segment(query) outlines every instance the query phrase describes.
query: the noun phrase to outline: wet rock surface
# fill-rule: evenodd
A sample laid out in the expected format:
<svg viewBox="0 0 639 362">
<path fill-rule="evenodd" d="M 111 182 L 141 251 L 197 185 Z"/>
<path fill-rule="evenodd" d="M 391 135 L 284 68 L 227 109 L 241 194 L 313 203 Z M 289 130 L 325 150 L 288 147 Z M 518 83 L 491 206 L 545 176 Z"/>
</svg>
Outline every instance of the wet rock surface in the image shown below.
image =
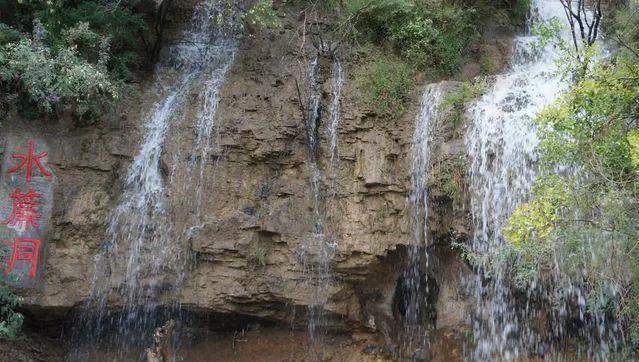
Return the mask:
<svg viewBox="0 0 639 362">
<path fill-rule="evenodd" d="M 163 295 L 163 302 L 179 301 L 186 310 L 245 315 L 287 325 L 304 325 L 315 286 L 308 283 L 298 259 L 301 242 L 313 236 L 313 206 L 307 160 L 308 146 L 296 83 L 305 82 L 306 61 L 298 56 L 297 14 L 285 14 L 282 30 L 248 37 L 242 41 L 237 58 L 226 79 L 219 106 L 211 152 L 205 161 L 201 224 L 193 225 L 192 204 L 184 201 L 193 195 L 188 179 L 180 179 L 182 170 L 176 170 L 176 159 L 189 159 L 195 136 L 189 112 L 171 127 L 161 161 L 176 228 L 189 230 L 187 254 L 191 256 L 187 276 L 177 295 Z M 399 323 L 393 310 L 393 298 L 399 277 L 405 265 L 405 246 L 413 242 L 407 198 L 410 185 L 410 150 L 420 87 L 416 87 L 406 113 L 398 119 L 383 120 L 361 103 L 353 76 L 358 65 L 345 62 L 346 81 L 342 93 L 339 133 L 339 160 L 333 184 L 329 181 L 330 143 L 327 134 L 328 113 L 322 114 L 319 125 L 318 164 L 324 175 L 322 186 L 324 212 L 327 216 L 325 236 L 338 245 L 331 265 L 333 276 L 325 309 L 330 330 L 363 331 L 381 336 L 383 341 L 369 350 L 392 344 Z M 27 137 L 34 133 L 48 141 L 53 151 L 48 162 L 58 177 L 44 286 L 28 293 L 25 308 L 36 320 L 68 319 L 89 296 L 94 272 L 94 258 L 103 246 L 110 212 L 118 202 L 129 165 L 141 142 L 145 116 L 156 98 L 149 80 L 139 84 L 140 95 L 124 102 L 117 113 L 84 127 L 16 119 L 16 127 L 9 128 L 3 121 L 3 133 Z M 444 113 L 437 128 L 433 153 L 433 173 L 428 180 L 431 192 L 429 227 L 436 242 L 431 250 L 435 259 L 430 271 L 438 286 L 436 327 L 462 328 L 465 304 L 459 277 L 470 270 L 450 248 L 450 241 L 466 238 L 470 230 L 466 195 L 451 195 L 442 188 L 445 176 L 441 165 L 465 155 L 463 141 L 457 138 Z M 331 101 L 331 56 L 321 56 L 319 78 L 322 88 L 322 107 L 327 109 Z M 497 41 L 488 51 L 501 60 L 507 46 Z M 118 309 L 118 300 L 110 300 L 111 308 Z M 189 104 L 197 103 L 196 95 L 189 96 Z M 448 87 L 451 91 L 458 85 L 452 81 Z M 422 351 L 426 359 L 431 351 Z"/>
</svg>

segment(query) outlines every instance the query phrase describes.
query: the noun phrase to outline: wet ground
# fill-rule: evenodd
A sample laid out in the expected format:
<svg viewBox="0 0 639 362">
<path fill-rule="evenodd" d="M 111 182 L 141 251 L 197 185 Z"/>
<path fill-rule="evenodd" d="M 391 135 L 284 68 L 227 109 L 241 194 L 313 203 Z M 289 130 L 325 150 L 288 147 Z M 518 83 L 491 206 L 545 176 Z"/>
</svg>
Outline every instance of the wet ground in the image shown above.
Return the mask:
<svg viewBox="0 0 639 362">
<path fill-rule="evenodd" d="M 189 362 L 273 362 L 278 361 L 313 362 L 317 361 L 360 362 L 410 361 L 415 359 L 399 359 L 389 357 L 389 350 L 382 347 L 384 342 L 369 334 L 357 334 L 353 335 L 335 334 L 327 335 L 311 344 L 307 331 L 295 331 L 280 327 L 264 327 L 254 326 L 252 329 L 234 332 L 207 332 L 189 336 L 177 350 L 166 351 L 174 357 L 174 361 Z M 105 346 L 93 351 L 79 354 L 71 353 L 63 338 L 54 338 L 41 336 L 35 331 L 30 331 L 13 342 L 0 341 L 0 362 L 8 361 L 15 362 L 39 361 L 54 362 L 63 361 L 80 362 L 147 361 L 144 347 L 130 347 L 126 353 L 118 353 L 122 346 Z M 434 333 L 430 354 L 424 360 L 443 362 L 464 361 L 463 337 L 454 330 L 441 330 Z M 595 360 L 577 352 L 563 352 L 550 356 L 518 359 L 523 362 L 557 361 L 574 362 Z M 611 360 L 628 360 L 623 358 L 619 359 L 611 358 Z"/>
</svg>

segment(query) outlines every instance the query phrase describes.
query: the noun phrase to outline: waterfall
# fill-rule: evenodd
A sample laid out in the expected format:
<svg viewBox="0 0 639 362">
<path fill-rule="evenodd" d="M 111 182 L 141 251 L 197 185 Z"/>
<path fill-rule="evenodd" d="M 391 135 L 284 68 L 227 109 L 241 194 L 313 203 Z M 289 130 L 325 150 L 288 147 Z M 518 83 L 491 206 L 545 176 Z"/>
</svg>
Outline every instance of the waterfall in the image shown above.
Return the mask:
<svg viewBox="0 0 639 362">
<path fill-rule="evenodd" d="M 411 151 L 411 187 L 409 197 L 414 234 L 414 244 L 408 247 L 408 264 L 402 275 L 403 322 L 406 335 L 402 338 L 403 344 L 400 354 L 410 357 L 418 357 L 418 353 L 425 353 L 428 349 L 428 340 L 427 335 L 429 317 L 427 307 L 426 297 L 429 291 L 428 277 L 426 273 L 428 269 L 428 255 L 426 249 L 429 243 L 428 238 L 428 180 L 431 163 L 431 150 L 437 112 L 442 98 L 441 84 L 431 84 L 426 87 L 422 94 L 420 105 L 420 110 L 415 120 L 415 125 Z"/>
<path fill-rule="evenodd" d="M 332 197 L 335 195 L 335 182 L 339 156 L 338 141 L 338 130 L 341 113 L 341 94 L 344 81 L 344 73 L 340 60 L 336 57 L 333 62 L 332 77 L 332 100 L 330 110 L 330 121 L 327 130 L 327 134 L 330 141 L 330 146 L 329 150 L 330 154 L 331 190 Z"/>
<path fill-rule="evenodd" d="M 410 202 L 412 207 L 411 212 L 412 220 L 414 227 L 414 236 L 416 243 L 422 243 L 427 244 L 428 196 L 427 184 L 429 172 L 431 164 L 431 146 L 434 126 L 433 120 L 436 116 L 442 97 L 441 84 L 431 84 L 423 91 L 420 106 L 420 110 L 415 121 L 415 129 L 413 137 L 411 153 L 412 160 L 411 171 L 411 179 Z"/>
<path fill-rule="evenodd" d="M 305 282 L 311 289 L 311 299 L 308 304 L 308 324 L 309 336 L 312 344 L 310 353 L 316 357 L 322 354 L 318 343 L 322 336 L 326 323 L 324 310 L 327 300 L 331 283 L 330 263 L 337 246 L 326 237 L 326 216 L 323 209 L 322 185 L 323 173 L 318 162 L 319 142 L 319 129 L 322 117 L 321 86 L 319 79 L 320 64 L 317 56 L 309 64 L 307 75 L 308 89 L 308 96 L 306 117 L 308 164 L 313 210 L 312 220 L 313 228 L 310 237 L 302 241 L 299 252 L 299 261 L 302 267 Z M 333 68 L 333 98 L 330 110 L 330 121 L 327 132 L 330 140 L 331 162 L 331 170 L 337 162 L 337 140 L 340 111 L 340 98 L 343 76 L 341 65 L 337 60 Z"/>
<path fill-rule="evenodd" d="M 308 162 L 311 181 L 311 189 L 313 197 L 314 228 L 314 232 L 319 235 L 323 233 L 324 224 L 320 209 L 321 205 L 321 181 L 322 175 L 317 163 L 318 141 L 318 129 L 321 118 L 321 91 L 318 79 L 319 65 L 317 57 L 311 61 L 308 71 L 308 92 L 309 94 L 307 108 L 306 123 L 308 146 Z"/>
<path fill-rule="evenodd" d="M 326 279 L 328 274 L 329 261 L 324 252 L 325 237 L 324 232 L 324 222 L 321 210 L 321 181 L 322 175 L 317 163 L 318 129 L 321 118 L 321 91 L 318 78 L 319 66 L 318 58 L 316 57 L 310 62 L 307 75 L 308 87 L 308 95 L 306 121 L 307 138 L 308 166 L 311 190 L 313 210 L 313 228 L 310 237 L 302 241 L 300 255 L 305 281 L 312 290 L 311 300 L 308 304 L 308 329 L 311 342 L 315 343 L 318 337 L 317 328 L 321 326 L 323 310 L 325 303 L 325 289 L 328 283 Z M 317 256 L 317 260 L 312 259 L 313 255 Z"/>
<path fill-rule="evenodd" d="M 473 336 L 476 344 L 470 353 L 470 357 L 475 360 L 489 360 L 499 355 L 506 360 L 515 359 L 525 352 L 541 346 L 541 340 L 526 321 L 520 320 L 521 315 L 528 313 L 529 306 L 516 305 L 505 281 L 507 270 L 504 266 L 495 268 L 489 280 L 485 274 L 488 266 L 486 260 L 496 252 L 504 242 L 501 232 L 502 227 L 516 206 L 526 200 L 536 173 L 537 146 L 538 142 L 534 120 L 536 113 L 557 98 L 568 85 L 556 74 L 555 63 L 559 56 L 558 52 L 550 46 L 539 50 L 534 36 L 524 35 L 516 38 L 514 56 L 511 67 L 505 74 L 497 76 L 492 88 L 473 106 L 469 113 L 471 121 L 466 137 L 467 149 L 471 160 L 470 171 L 471 210 L 475 229 L 471 247 L 473 252 L 479 255 L 475 276 L 469 282 L 474 298 Z M 542 0 L 533 4 L 537 21 L 545 21 L 554 17 L 566 22 L 563 7 L 559 1 Z"/>
<path fill-rule="evenodd" d="M 200 222 L 203 186 L 204 180 L 204 171 L 211 147 L 212 137 L 220 95 L 226 75 L 233 63 L 235 55 L 235 44 L 223 44 L 220 48 L 215 50 L 217 58 L 210 61 L 210 73 L 205 79 L 203 85 L 203 93 L 201 97 L 201 107 L 196 119 L 196 128 L 197 132 L 196 141 L 194 145 L 190 162 L 190 166 L 199 168 L 195 197 L 195 213 L 196 221 Z M 195 172 L 190 173 L 192 179 Z"/>
<path fill-rule="evenodd" d="M 236 50 L 237 20 L 235 14 L 226 18 L 223 27 L 211 20 L 228 14 L 224 5 L 208 1 L 203 1 L 195 7 L 191 22 L 191 29 L 185 32 L 181 41 L 170 47 L 166 58 L 156 69 L 159 98 L 148 116 L 143 132 L 143 142 L 130 167 L 119 202 L 112 212 L 107 232 L 108 238 L 95 258 L 96 267 L 88 309 L 100 312 L 99 316 L 83 316 L 82 324 L 88 326 L 84 333 L 97 341 L 104 330 L 114 327 L 118 329 L 117 342 L 123 344 L 140 336 L 140 331 L 145 331 L 162 320 L 156 315 L 158 307 L 180 309 L 174 296 L 179 289 L 185 276 L 188 254 L 184 230 L 173 230 L 175 225 L 171 201 L 162 166 L 162 159 L 169 130 L 181 122 L 190 99 L 197 98 L 198 108 L 194 126 L 196 138 L 187 164 L 180 164 L 180 157 L 174 156 L 170 182 L 196 186 L 188 192 L 192 199 L 186 202 L 190 205 L 195 204 L 195 216 L 199 219 L 202 195 L 204 171 L 211 145 L 217 107 L 224 79 L 233 62 Z M 124 311 L 116 316 L 110 315 L 107 306 L 112 303 L 122 307 Z M 186 178 L 173 175 L 180 169 L 185 170 Z"/>
</svg>

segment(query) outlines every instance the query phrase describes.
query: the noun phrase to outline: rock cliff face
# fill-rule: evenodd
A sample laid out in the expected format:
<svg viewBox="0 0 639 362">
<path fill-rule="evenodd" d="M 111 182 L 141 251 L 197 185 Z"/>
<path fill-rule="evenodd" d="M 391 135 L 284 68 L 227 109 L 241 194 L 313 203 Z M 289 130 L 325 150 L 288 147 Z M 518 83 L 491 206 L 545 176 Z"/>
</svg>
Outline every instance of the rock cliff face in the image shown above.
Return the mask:
<svg viewBox="0 0 639 362">
<path fill-rule="evenodd" d="M 305 104 L 307 60 L 317 51 L 307 43 L 301 51 L 297 12 L 282 15 L 282 30 L 243 38 L 235 63 L 226 80 L 218 110 L 213 148 L 205 162 L 201 225 L 189 225 L 193 210 L 184 201 L 191 191 L 187 180 L 182 180 L 175 161 L 195 156 L 187 153 L 195 139 L 194 124 L 187 113 L 183 122 L 172 124 L 162 157 L 162 168 L 169 183 L 168 190 L 176 227 L 193 230 L 189 240 L 190 268 L 179 295 L 167 296 L 193 311 L 250 316 L 281 323 L 306 323 L 306 307 L 313 304 L 313 285 L 308 283 L 298 257 L 301 243 L 314 235 L 313 202 L 309 179 L 307 131 L 299 103 Z M 417 83 L 409 107 L 402 117 L 391 120 L 381 119 L 362 102 L 354 74 L 361 70 L 355 56 L 344 61 L 346 79 L 341 100 L 341 119 L 339 127 L 339 157 L 333 185 L 330 176 L 330 141 L 327 137 L 328 111 L 320 112 L 318 164 L 324 175 L 322 204 L 326 217 L 325 236 L 338 245 L 331 266 L 333 276 L 325 309 L 332 329 L 374 332 L 391 337 L 398 326 L 396 288 L 405 264 L 406 245 L 414 242 L 407 197 L 410 185 L 411 159 L 410 150 L 420 88 Z M 94 270 L 94 259 L 105 239 L 109 213 L 120 197 L 127 169 L 140 144 L 144 116 L 155 100 L 150 83 L 140 83 L 140 96 L 127 100 L 115 114 L 86 127 L 16 119 L 2 123 L 2 135 L 36 135 L 45 140 L 53 151 L 49 161 L 58 179 L 43 290 L 31 292 L 27 299 L 27 311 L 36 319 L 66 318 L 89 296 Z M 437 281 L 437 327 L 455 327 L 464 323 L 464 298 L 459 277 L 469 269 L 449 247 L 449 241 L 469 235 L 469 224 L 465 194 L 453 195 L 443 186 L 451 181 L 451 162 L 464 159 L 465 148 L 443 113 L 438 125 L 434 144 L 429 227 L 436 242 L 428 248 L 433 260 L 428 271 Z M 331 102 L 331 56 L 320 54 L 321 105 L 325 111 Z M 506 59 L 507 46 L 495 41 L 496 58 Z M 455 89 L 457 83 L 449 82 L 444 88 Z"/>
</svg>

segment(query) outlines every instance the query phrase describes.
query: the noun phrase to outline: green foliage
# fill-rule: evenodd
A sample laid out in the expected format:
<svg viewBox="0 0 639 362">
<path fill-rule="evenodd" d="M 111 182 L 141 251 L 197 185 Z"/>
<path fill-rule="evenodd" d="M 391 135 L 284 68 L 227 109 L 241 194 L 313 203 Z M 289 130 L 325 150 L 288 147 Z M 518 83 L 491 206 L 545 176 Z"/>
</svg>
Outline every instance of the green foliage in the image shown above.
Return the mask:
<svg viewBox="0 0 639 362">
<path fill-rule="evenodd" d="M 0 339 L 11 340 L 17 337 L 21 329 L 24 318 L 22 314 L 16 312 L 16 309 L 20 307 L 23 302 L 23 298 L 13 293 L 11 289 L 2 281 L 0 281 Z M 6 258 L 9 252 L 9 248 L 4 245 L 0 247 L 0 256 Z"/>
<path fill-rule="evenodd" d="M 487 55 L 482 55 L 479 61 L 480 67 L 481 72 L 484 76 L 493 74 L 497 71 L 497 67 L 491 57 Z"/>
<path fill-rule="evenodd" d="M 244 19 L 250 26 L 258 29 L 273 28 L 278 28 L 281 24 L 273 7 L 273 0 L 258 0 L 246 13 Z"/>
<path fill-rule="evenodd" d="M 363 85 L 364 89 L 368 93 L 369 105 L 380 115 L 386 117 L 396 117 L 401 115 L 404 111 L 406 102 L 412 87 L 412 73 L 410 68 L 403 62 L 389 59 L 380 58 L 372 64 L 369 77 L 367 77 Z"/>
<path fill-rule="evenodd" d="M 422 69 L 430 68 L 444 74 L 451 74 L 458 69 L 461 58 L 460 55 L 462 51 L 474 37 L 474 29 L 469 25 L 472 24 L 471 12 L 449 5 L 442 5 L 435 11 L 429 13 L 430 17 L 416 17 L 391 27 L 390 34 L 390 41 L 400 54 L 412 64 Z"/>
<path fill-rule="evenodd" d="M 639 4 L 635 1 L 627 1 L 624 5 L 618 6 L 612 14 L 604 23 L 606 27 L 605 32 L 611 34 L 610 38 L 620 46 L 620 52 L 629 53 L 636 56 L 639 55 Z"/>
<path fill-rule="evenodd" d="M 347 8 L 348 18 L 354 21 L 356 30 L 360 31 L 361 35 L 369 40 L 379 43 L 383 41 L 390 34 L 390 30 L 393 25 L 400 24 L 411 18 L 411 14 L 414 14 L 417 6 L 414 1 L 408 0 L 356 0 L 347 2 Z"/>
<path fill-rule="evenodd" d="M 441 176 L 440 184 L 444 193 L 453 201 L 453 207 L 463 207 L 464 203 L 464 195 L 466 194 L 467 186 L 467 175 L 468 165 L 467 160 L 463 157 L 456 157 L 447 159 L 440 163 L 438 172 Z"/>
<path fill-rule="evenodd" d="M 338 0 L 285 0 L 286 3 L 291 5 L 304 7 L 307 11 L 310 10 L 320 10 L 325 13 L 329 13 L 332 15 L 336 15 L 335 13 L 342 9 L 342 4 L 347 5 L 352 4 L 352 1 Z"/>
<path fill-rule="evenodd" d="M 541 141 L 540 175 L 535 183 L 530 200 L 518 206 L 502 231 L 508 242 L 501 252 L 504 261 L 512 267 L 511 281 L 517 288 L 528 289 L 534 280 L 553 267 L 553 260 L 561 260 L 561 272 L 567 280 L 561 282 L 580 283 L 586 294 L 588 311 L 624 317 L 627 340 L 639 347 L 639 292 L 639 209 L 637 205 L 639 186 L 639 130 L 637 120 L 639 113 L 639 63 L 637 59 L 622 55 L 597 62 L 591 61 L 587 66 L 575 61 L 561 66 L 577 68 L 575 81 L 567 93 L 538 115 L 539 133 Z M 557 169 L 571 167 L 571 171 L 557 174 Z"/>
<path fill-rule="evenodd" d="M 622 309 L 622 317 L 629 319 L 629 326 L 628 335 L 630 338 L 630 340 L 634 342 L 636 349 L 637 342 L 639 338 L 639 289 L 635 283 L 628 292 L 627 300 L 627 304 Z M 635 275 L 637 272 L 635 270 Z"/>
<path fill-rule="evenodd" d="M 486 84 L 485 79 L 475 79 L 474 81 L 462 83 L 457 89 L 449 93 L 444 97 L 440 106 L 443 109 L 451 112 L 450 120 L 456 133 L 461 124 L 463 123 L 465 112 L 472 101 L 479 97 L 485 92 Z"/>
<path fill-rule="evenodd" d="M 543 48 L 550 44 L 556 44 L 561 43 L 565 49 L 566 43 L 560 35 L 561 31 L 565 27 L 561 20 L 557 18 L 553 18 L 549 20 L 537 22 L 533 28 L 532 32 L 537 38 L 535 46 L 538 48 Z"/>
<path fill-rule="evenodd" d="M 390 46 L 395 52 L 412 65 L 423 70 L 428 70 L 442 74 L 451 74 L 458 69 L 461 59 L 461 54 L 471 41 L 475 39 L 477 34 L 474 24 L 474 10 L 443 2 L 420 1 L 414 0 L 363 0 L 350 2 L 348 6 L 350 13 L 349 19 L 354 19 L 356 31 L 365 38 L 377 44 Z"/>
<path fill-rule="evenodd" d="M 532 32 L 537 38 L 533 46 L 538 51 L 549 45 L 553 45 L 558 51 L 560 55 L 558 73 L 563 77 L 575 80 L 579 80 L 586 77 L 586 73 L 590 71 L 593 63 L 600 57 L 601 53 L 597 43 L 596 42 L 590 43 L 584 40 L 567 41 L 566 37 L 562 36 L 562 32 L 571 32 L 570 28 L 557 18 L 553 18 L 547 21 L 538 23 L 533 27 Z"/>
<path fill-rule="evenodd" d="M 58 112 L 70 110 L 79 120 L 87 120 L 100 113 L 122 94 L 124 82 L 132 80 L 132 72 L 140 66 L 139 56 L 144 50 L 140 39 L 147 26 L 141 7 L 136 7 L 138 0 L 108 1 L 88 1 L 74 2 L 23 0 L 16 2 L 3 2 L 0 7 L 0 88 L 5 95 L 0 100 L 3 109 L 15 108 L 24 114 L 33 116 L 54 115 Z"/>
<path fill-rule="evenodd" d="M 253 254 L 248 257 L 248 261 L 251 267 L 255 269 L 264 269 L 267 265 L 267 250 L 262 244 L 258 242 L 255 247 Z"/>
<path fill-rule="evenodd" d="M 325 0 L 319 1 L 307 0 L 305 1 L 311 2 L 315 5 L 319 7 L 322 11 L 329 13 L 334 12 L 340 9 L 341 9 L 342 5 L 344 2 L 344 0 Z"/>
<path fill-rule="evenodd" d="M 481 255 L 472 250 L 468 243 L 455 240 L 452 240 L 450 246 L 452 250 L 457 252 L 461 258 L 463 260 L 472 266 L 476 266 L 479 265 L 477 258 Z"/>
<path fill-rule="evenodd" d="M 55 52 L 42 43 L 44 39 L 34 35 L 32 39 L 27 38 L 17 42 L 7 44 L 0 49 L 0 79 L 5 89 L 19 94 L 44 113 L 51 113 L 65 106 L 73 107 L 74 113 L 81 117 L 86 115 L 91 111 L 97 111 L 102 102 L 117 99 L 120 90 L 117 84 L 109 75 L 105 65 L 108 60 L 108 40 L 103 38 L 97 42 L 99 36 L 89 30 L 85 23 L 81 23 L 66 32 L 67 43 Z M 95 63 L 90 62 L 79 53 L 77 44 L 87 40 L 93 41 L 86 46 L 94 48 L 98 56 Z M 46 31 L 40 34 L 46 36 Z"/>
<path fill-rule="evenodd" d="M 515 0 L 512 5 L 510 9 L 511 15 L 516 19 L 523 19 L 529 14 L 531 6 L 531 0 Z"/>
<path fill-rule="evenodd" d="M 401 56 L 411 63 L 423 68 L 429 61 L 433 62 L 433 56 L 441 55 L 436 51 L 438 39 L 440 35 L 437 29 L 435 29 L 432 19 L 424 18 L 415 18 L 398 24 L 393 26 L 390 32 L 390 40 Z"/>
<path fill-rule="evenodd" d="M 626 139 L 628 143 L 630 154 L 630 159 L 634 168 L 636 172 L 639 172 L 639 130 L 633 129 L 627 133 Z"/>
<path fill-rule="evenodd" d="M 125 5 L 115 6 L 93 1 L 81 1 L 77 7 L 63 10 L 61 16 L 57 19 L 52 19 L 56 24 L 45 25 L 52 35 L 52 48 L 64 47 L 68 40 L 67 31 L 83 23 L 87 24 L 87 28 L 94 32 L 102 38 L 109 39 L 109 46 L 108 50 L 111 56 L 107 65 L 115 77 L 119 79 L 132 79 L 131 70 L 138 68 L 140 61 L 140 34 L 146 30 L 148 26 L 144 19 L 143 14 L 126 7 Z M 83 47 L 79 45 L 78 49 L 89 59 L 95 59 L 100 55 L 95 52 L 95 47 Z M 136 1 L 123 1 L 127 6 L 133 6 Z"/>
<path fill-rule="evenodd" d="M 3 23 L 0 23 L 0 46 L 7 44 L 7 43 L 19 41 L 22 37 L 22 34 L 16 30 L 7 25 Z"/>
<path fill-rule="evenodd" d="M 521 247 L 525 244 L 533 243 L 546 240 L 554 229 L 555 224 L 559 217 L 558 212 L 565 207 L 570 190 L 565 180 L 559 177 L 549 175 L 545 177 L 538 179 L 532 190 L 533 198 L 531 201 L 520 204 L 511 216 L 504 228 L 503 233 L 506 239 L 517 247 Z"/>
<path fill-rule="evenodd" d="M 16 338 L 21 329 L 24 318 L 23 315 L 15 311 L 23 302 L 23 299 L 15 294 L 5 285 L 1 283 L 0 288 L 0 339 L 6 339 L 11 340 Z"/>
<path fill-rule="evenodd" d="M 15 7 L 14 12 L 21 15 L 8 20 L 7 24 L 25 33 L 30 31 L 30 25 L 37 18 L 47 32 L 47 45 L 55 53 L 68 45 L 68 31 L 82 23 L 87 23 L 86 28 L 103 38 L 109 38 L 109 51 L 111 55 L 108 66 L 117 78 L 129 78 L 131 69 L 138 66 L 138 55 L 141 49 L 140 45 L 140 34 L 148 28 L 143 14 L 134 10 L 138 0 L 124 0 L 119 2 L 89 1 L 83 1 L 75 3 L 70 3 L 59 1 L 23 1 Z M 99 56 L 93 47 L 78 46 L 78 51 L 86 58 L 94 60 Z M 0 13 L 0 20 L 4 20 L 5 14 Z"/>
<path fill-rule="evenodd" d="M 635 181 L 636 173 L 632 172 L 634 168 L 632 162 L 631 147 L 626 136 L 635 126 L 633 120 L 637 111 L 636 96 L 639 91 L 639 84 L 633 75 L 639 70 L 639 64 L 621 59 L 619 61 L 605 62 L 591 68 L 581 81 L 576 83 L 568 93 L 541 114 L 539 118 L 541 128 L 543 155 L 545 161 L 551 164 L 568 160 L 579 164 L 588 163 L 592 171 L 604 179 L 622 183 Z"/>
<path fill-rule="evenodd" d="M 491 268 L 499 268 L 510 267 L 510 273 L 509 273 L 511 285 L 519 291 L 526 291 L 537 281 L 544 272 L 550 268 L 550 264 L 553 256 L 553 246 L 551 243 L 539 242 L 533 242 L 518 245 L 508 244 L 501 248 L 493 258 Z"/>
</svg>

